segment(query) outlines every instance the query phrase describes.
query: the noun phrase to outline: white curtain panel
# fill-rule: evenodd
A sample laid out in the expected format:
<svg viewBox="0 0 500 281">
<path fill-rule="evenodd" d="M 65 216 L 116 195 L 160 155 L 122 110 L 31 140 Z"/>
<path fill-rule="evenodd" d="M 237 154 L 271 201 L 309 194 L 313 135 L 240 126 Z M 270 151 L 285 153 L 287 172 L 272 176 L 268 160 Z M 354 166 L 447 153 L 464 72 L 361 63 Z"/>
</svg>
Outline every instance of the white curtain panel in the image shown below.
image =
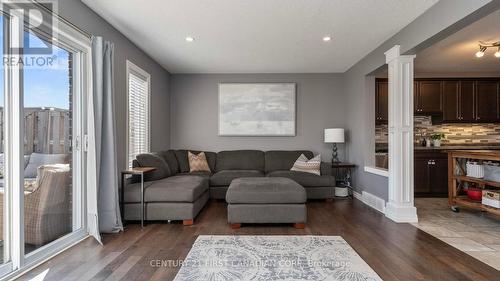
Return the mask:
<svg viewBox="0 0 500 281">
<path fill-rule="evenodd" d="M 113 61 L 114 49 L 113 43 L 106 41 L 101 37 L 92 37 L 92 97 L 89 97 L 89 108 L 92 112 L 89 116 L 89 142 L 88 173 L 90 180 L 88 186 L 89 193 L 88 212 L 89 233 L 100 242 L 100 233 L 115 233 L 123 230 L 119 207 L 119 179 L 117 163 L 116 140 L 114 112 L 114 89 L 113 85 L 114 77 L 114 65 Z"/>
<path fill-rule="evenodd" d="M 98 209 L 98 200 L 97 173 L 96 166 L 97 166 L 95 145 L 96 147 L 95 130 L 95 121 L 93 104 L 94 102 L 93 95 L 88 95 L 87 105 L 89 105 L 88 110 L 88 115 L 87 130 L 88 134 L 87 164 L 86 171 L 87 169 L 87 226 L 89 234 L 95 238 L 98 242 L 102 244 L 99 230 Z"/>
</svg>

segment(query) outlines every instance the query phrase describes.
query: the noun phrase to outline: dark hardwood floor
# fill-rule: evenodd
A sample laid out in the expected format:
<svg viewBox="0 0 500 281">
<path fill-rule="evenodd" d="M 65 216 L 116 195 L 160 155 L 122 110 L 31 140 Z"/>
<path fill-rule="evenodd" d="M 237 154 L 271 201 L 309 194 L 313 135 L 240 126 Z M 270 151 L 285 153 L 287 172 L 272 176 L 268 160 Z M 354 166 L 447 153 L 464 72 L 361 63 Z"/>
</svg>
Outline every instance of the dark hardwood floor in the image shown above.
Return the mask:
<svg viewBox="0 0 500 281">
<path fill-rule="evenodd" d="M 297 235 L 341 235 L 370 266 L 385 280 L 500 280 L 500 272 L 435 238 L 409 224 L 397 224 L 387 219 L 381 214 L 373 210 L 356 200 L 336 200 L 332 202 L 314 201 L 308 203 L 308 222 L 305 229 L 296 229 L 291 225 L 244 225 L 239 229 L 231 229 L 226 220 L 226 203 L 218 201 L 212 201 L 204 208 L 193 226 L 184 226 L 180 223 L 165 223 L 149 224 L 143 230 L 137 224 L 129 224 L 124 233 L 103 236 L 104 247 L 99 245 L 93 240 L 89 238 L 24 275 L 20 280 L 28 280 L 40 274 L 46 274 L 44 280 L 172 280 L 179 268 L 174 265 L 169 267 L 151 267 L 151 260 L 176 260 L 184 258 L 198 235 L 204 234 Z"/>
</svg>

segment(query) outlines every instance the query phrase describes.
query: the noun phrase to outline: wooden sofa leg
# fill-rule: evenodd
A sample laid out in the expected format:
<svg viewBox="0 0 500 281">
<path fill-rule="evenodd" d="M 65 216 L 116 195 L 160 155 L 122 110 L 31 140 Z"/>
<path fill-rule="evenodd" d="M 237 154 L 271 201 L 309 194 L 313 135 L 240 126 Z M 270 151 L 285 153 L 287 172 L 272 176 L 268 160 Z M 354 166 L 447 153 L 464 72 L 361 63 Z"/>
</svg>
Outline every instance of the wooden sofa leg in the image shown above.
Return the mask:
<svg viewBox="0 0 500 281">
<path fill-rule="evenodd" d="M 304 229 L 305 227 L 305 223 L 295 223 L 294 226 L 294 228 L 299 229 Z"/>
<path fill-rule="evenodd" d="M 190 226 L 194 224 L 194 223 L 193 219 L 189 219 L 191 220 L 183 220 L 183 225 L 186 226 Z"/>
<path fill-rule="evenodd" d="M 231 223 L 231 228 L 233 229 L 237 229 L 241 228 L 241 223 Z"/>
</svg>

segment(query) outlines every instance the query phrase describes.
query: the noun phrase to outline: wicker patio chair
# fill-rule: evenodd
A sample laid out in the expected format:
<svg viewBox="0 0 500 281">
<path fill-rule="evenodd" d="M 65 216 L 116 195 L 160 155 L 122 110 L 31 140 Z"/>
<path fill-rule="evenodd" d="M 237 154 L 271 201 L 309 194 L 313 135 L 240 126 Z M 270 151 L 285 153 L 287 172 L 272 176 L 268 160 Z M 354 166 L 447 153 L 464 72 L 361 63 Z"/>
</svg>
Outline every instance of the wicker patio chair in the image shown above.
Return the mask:
<svg viewBox="0 0 500 281">
<path fill-rule="evenodd" d="M 37 246 L 46 244 L 72 231 L 72 202 L 71 171 L 68 164 L 55 164 L 39 166 L 37 178 L 35 184 L 31 186 L 25 185 L 24 205 L 25 233 L 25 243 Z M 0 195 L 0 239 L 3 239 L 3 211 L 4 193 L 2 188 Z"/>
</svg>

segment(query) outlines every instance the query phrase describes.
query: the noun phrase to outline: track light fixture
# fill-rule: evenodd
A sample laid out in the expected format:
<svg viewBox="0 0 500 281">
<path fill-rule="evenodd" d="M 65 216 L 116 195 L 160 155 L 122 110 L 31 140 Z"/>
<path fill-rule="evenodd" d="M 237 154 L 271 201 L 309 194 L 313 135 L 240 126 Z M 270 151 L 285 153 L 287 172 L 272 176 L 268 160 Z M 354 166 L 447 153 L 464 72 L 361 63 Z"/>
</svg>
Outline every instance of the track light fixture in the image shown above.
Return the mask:
<svg viewBox="0 0 500 281">
<path fill-rule="evenodd" d="M 477 51 L 475 55 L 479 58 L 484 56 L 484 53 L 487 48 L 488 47 L 486 47 L 479 45 L 480 46 L 480 50 L 478 52 Z"/>
<path fill-rule="evenodd" d="M 475 55 L 478 59 L 479 58 L 483 57 L 485 52 L 487 49 L 488 48 L 492 48 L 496 47 L 498 48 L 494 55 L 495 57 L 500 58 L 500 41 L 492 43 L 485 43 L 480 41 L 479 44 L 479 51 L 475 53 Z"/>
</svg>

